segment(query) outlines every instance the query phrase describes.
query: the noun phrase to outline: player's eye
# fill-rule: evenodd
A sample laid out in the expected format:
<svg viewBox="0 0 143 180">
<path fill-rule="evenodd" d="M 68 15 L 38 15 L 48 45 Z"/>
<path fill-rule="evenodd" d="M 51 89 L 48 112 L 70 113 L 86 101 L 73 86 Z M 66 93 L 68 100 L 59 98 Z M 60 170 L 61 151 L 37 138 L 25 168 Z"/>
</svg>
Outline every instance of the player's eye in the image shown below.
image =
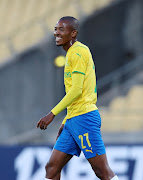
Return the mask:
<svg viewBox="0 0 143 180">
<path fill-rule="evenodd" d="M 64 31 L 64 28 L 60 28 L 60 31 Z"/>
</svg>

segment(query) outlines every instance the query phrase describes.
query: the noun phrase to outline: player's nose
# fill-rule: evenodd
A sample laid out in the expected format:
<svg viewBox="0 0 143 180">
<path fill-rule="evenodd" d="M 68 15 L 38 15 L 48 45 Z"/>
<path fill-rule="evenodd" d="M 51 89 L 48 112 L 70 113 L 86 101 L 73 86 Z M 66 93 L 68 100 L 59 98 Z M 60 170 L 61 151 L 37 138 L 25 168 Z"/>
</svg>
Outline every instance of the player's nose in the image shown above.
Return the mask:
<svg viewBox="0 0 143 180">
<path fill-rule="evenodd" d="M 54 36 L 58 36 L 60 34 L 58 30 L 55 30 L 54 32 Z"/>
</svg>

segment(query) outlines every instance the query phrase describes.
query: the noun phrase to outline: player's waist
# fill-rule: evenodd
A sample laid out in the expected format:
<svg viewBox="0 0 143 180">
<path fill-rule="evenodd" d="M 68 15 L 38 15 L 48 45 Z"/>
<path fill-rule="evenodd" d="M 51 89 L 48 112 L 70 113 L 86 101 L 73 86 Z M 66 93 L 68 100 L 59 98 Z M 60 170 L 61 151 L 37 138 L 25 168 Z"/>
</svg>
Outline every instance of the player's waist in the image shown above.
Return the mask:
<svg viewBox="0 0 143 180">
<path fill-rule="evenodd" d="M 96 105 L 92 103 L 88 104 L 90 103 L 85 104 L 81 103 L 83 104 L 73 105 L 74 106 L 71 105 L 67 107 L 67 114 L 68 118 L 69 118 L 83 114 L 91 111 L 96 110 L 98 109 Z"/>
<path fill-rule="evenodd" d="M 70 104 L 67 108 L 67 110 L 72 110 L 76 109 L 74 110 L 79 109 L 77 110 L 82 109 L 80 110 L 84 109 L 87 109 L 93 107 L 91 106 L 96 106 L 97 99 L 96 98 L 92 99 L 88 99 L 82 98 L 84 99 L 78 98 L 80 99 L 77 99 Z"/>
</svg>

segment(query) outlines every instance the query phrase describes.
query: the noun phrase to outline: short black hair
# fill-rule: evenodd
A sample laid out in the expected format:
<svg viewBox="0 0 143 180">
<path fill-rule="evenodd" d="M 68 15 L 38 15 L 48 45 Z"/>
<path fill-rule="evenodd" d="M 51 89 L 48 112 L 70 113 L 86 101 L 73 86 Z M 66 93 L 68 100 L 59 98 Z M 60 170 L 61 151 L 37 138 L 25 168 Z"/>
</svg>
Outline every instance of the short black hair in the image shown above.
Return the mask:
<svg viewBox="0 0 143 180">
<path fill-rule="evenodd" d="M 75 18 L 71 16 L 65 16 L 61 18 L 60 17 L 59 21 L 62 20 L 68 21 L 74 30 L 78 31 L 79 27 L 79 21 Z"/>
</svg>

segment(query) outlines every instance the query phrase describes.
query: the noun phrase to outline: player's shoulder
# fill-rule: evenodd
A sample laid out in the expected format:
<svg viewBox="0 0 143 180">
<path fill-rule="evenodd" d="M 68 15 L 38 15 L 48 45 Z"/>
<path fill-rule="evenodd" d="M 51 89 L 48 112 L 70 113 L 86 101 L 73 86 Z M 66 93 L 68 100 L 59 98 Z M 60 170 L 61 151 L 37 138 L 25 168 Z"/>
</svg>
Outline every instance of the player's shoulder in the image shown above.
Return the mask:
<svg viewBox="0 0 143 180">
<path fill-rule="evenodd" d="M 78 41 L 76 41 L 72 49 L 72 53 L 71 51 L 72 56 L 80 55 L 78 56 L 82 57 L 86 57 L 86 59 L 89 55 L 89 51 L 90 52 L 88 47 L 84 44 Z"/>
<path fill-rule="evenodd" d="M 73 51 L 88 51 L 89 50 L 88 46 L 87 46 L 84 44 L 78 41 L 76 41 L 73 48 Z"/>
</svg>

